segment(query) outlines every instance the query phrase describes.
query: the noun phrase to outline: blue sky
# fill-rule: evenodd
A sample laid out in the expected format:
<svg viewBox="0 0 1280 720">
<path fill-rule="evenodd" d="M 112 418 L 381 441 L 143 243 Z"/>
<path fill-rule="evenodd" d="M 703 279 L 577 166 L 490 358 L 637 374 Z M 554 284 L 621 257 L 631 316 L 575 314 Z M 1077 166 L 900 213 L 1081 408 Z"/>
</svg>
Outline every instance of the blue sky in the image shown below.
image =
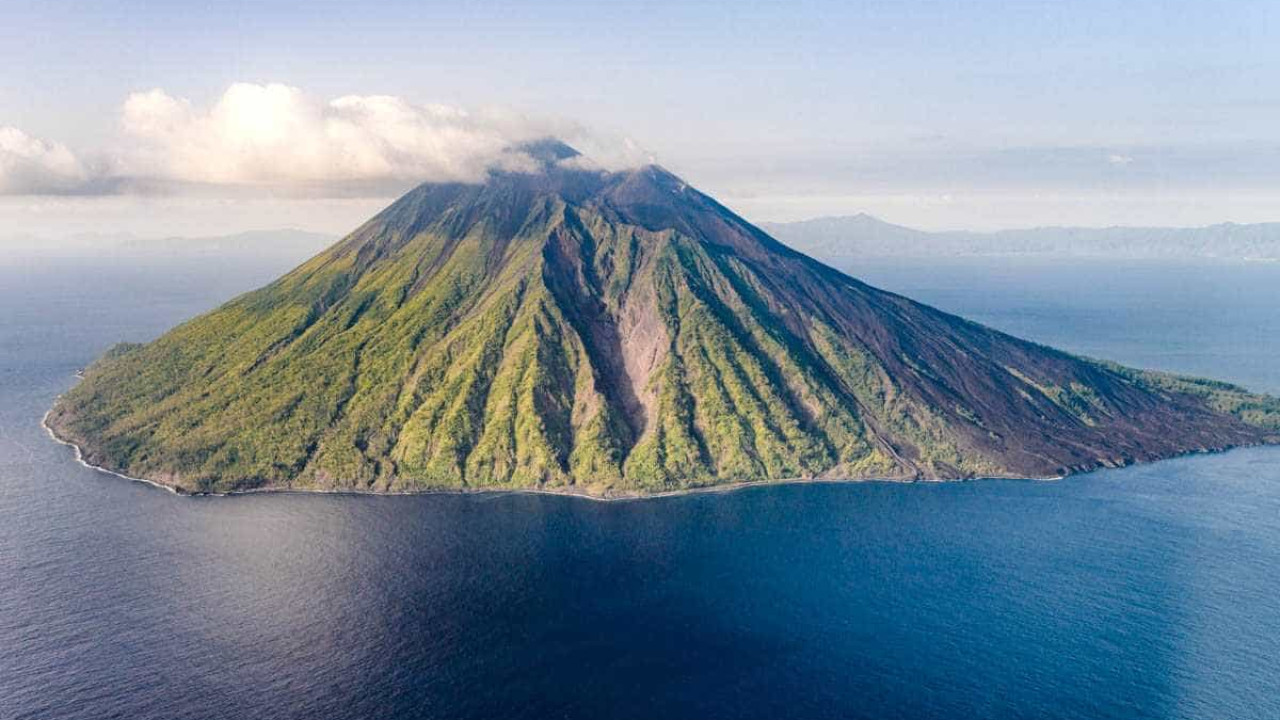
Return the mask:
<svg viewBox="0 0 1280 720">
<path fill-rule="evenodd" d="M 385 2 L 78 2 L 0 0 L 0 125 L 71 151 L 92 176 L 101 158 L 133 153 L 138 136 L 121 137 L 121 109 L 130 94 L 157 88 L 203 112 L 237 83 L 288 85 L 320 104 L 343 96 L 395 96 L 409 103 L 508 112 L 635 142 L 662 163 L 756 220 L 786 219 L 867 211 L 897 222 L 927 227 L 1001 227 L 1041 224 L 1176 224 L 1280 219 L 1280 76 L 1280 3 L 1272 2 L 689 2 Z M 109 190 L 115 197 L 36 197 L 14 182 L 0 205 L 0 220 L 38 229 L 44 209 L 79 203 L 73 214 L 141 202 L 177 216 L 196 204 L 239 198 L 245 227 L 273 224 L 254 192 L 168 191 L 170 203 L 135 191 Z M 272 188 L 275 209 L 286 198 L 314 206 L 325 199 Z M 341 232 L 344 215 L 325 221 Z"/>
</svg>

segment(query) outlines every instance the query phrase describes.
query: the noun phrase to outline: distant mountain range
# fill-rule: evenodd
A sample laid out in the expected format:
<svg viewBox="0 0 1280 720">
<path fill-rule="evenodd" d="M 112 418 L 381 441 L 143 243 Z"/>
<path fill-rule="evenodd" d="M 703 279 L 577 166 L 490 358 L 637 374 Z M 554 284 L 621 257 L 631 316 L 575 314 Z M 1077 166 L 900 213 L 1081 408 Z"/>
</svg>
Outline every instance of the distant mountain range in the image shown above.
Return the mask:
<svg viewBox="0 0 1280 720">
<path fill-rule="evenodd" d="M 809 254 L 826 257 L 866 256 L 885 257 L 1039 256 L 1120 259 L 1220 259 L 1280 261 L 1280 223 L 1242 224 L 1226 223 L 1197 228 L 1127 227 L 1092 228 L 1076 227 L 1046 227 L 985 232 L 959 231 L 931 232 L 888 223 L 865 213 L 851 216 L 827 217 L 788 223 L 763 223 L 759 226 L 793 248 Z"/>
<path fill-rule="evenodd" d="M 1280 261 L 1280 223 L 1241 224 L 1227 223 L 1195 228 L 1151 227 L 1043 227 L 986 232 L 964 231 L 926 231 L 886 222 L 866 213 L 783 223 L 762 223 L 758 226 L 794 249 L 817 257 L 836 258 L 853 256 L 917 258 L 958 257 L 1063 257 L 1109 259 L 1206 259 Z M 8 236 L 0 240 L 0 247 L 18 255 L 89 257 L 105 254 L 129 256 L 144 255 L 161 258 L 215 255 L 223 257 L 253 256 L 301 261 L 334 243 L 336 236 L 292 229 L 278 229 L 246 232 L 226 236 L 147 238 L 128 234 L 85 233 L 53 240 L 29 235 Z"/>
<path fill-rule="evenodd" d="M 214 254 L 222 256 L 260 254 L 286 255 L 300 259 L 311 256 L 334 242 L 335 238 L 331 235 L 292 229 L 252 231 L 230 235 L 188 238 L 179 237 L 159 239 L 128 238 L 116 245 L 122 252 L 141 252 L 180 255 L 193 255 Z"/>
<path fill-rule="evenodd" d="M 325 234 L 287 228 L 273 230 L 249 231 L 230 235 L 193 237 L 143 237 L 127 233 L 82 233 L 56 238 L 50 238 L 26 234 L 0 238 L 0 247 L 17 256 L 95 258 L 105 255 L 130 257 L 139 255 L 162 258 L 198 257 L 212 255 L 223 257 L 287 258 L 294 261 L 299 261 L 320 251 L 332 243 L 336 237 Z"/>
</svg>

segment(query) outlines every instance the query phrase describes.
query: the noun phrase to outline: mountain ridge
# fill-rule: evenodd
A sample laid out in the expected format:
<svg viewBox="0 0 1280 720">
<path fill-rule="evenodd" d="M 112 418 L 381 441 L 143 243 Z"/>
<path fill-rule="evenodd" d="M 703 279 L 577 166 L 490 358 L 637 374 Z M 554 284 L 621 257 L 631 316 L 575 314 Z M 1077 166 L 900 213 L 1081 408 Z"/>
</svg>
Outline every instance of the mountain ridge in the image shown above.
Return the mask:
<svg viewBox="0 0 1280 720">
<path fill-rule="evenodd" d="M 1280 222 L 1245 224 L 1227 222 L 1197 227 L 1153 227 L 1131 226 L 1090 227 L 1076 226 L 1043 226 L 983 232 L 966 230 L 928 231 L 891 223 L 863 212 L 850 216 L 828 216 L 792 222 L 760 223 L 761 227 L 798 250 L 824 257 L 872 256 L 877 257 L 971 257 L 994 256 L 1063 257 L 1122 259 L 1223 259 L 1280 261 Z"/>
<path fill-rule="evenodd" d="M 993 476 L 1043 476 L 1280 439 L 1280 402 L 1221 383 L 1148 373 L 1083 359 L 1012 337 L 862 283 L 787 247 L 657 165 L 615 173 L 580 169 L 559 144 L 538 173 L 494 172 L 484 184 L 425 184 L 411 191 L 337 243 L 274 282 L 179 326 L 147 346 L 121 345 L 87 370 L 83 381 L 58 400 L 47 419 L 52 433 L 81 447 L 86 462 L 190 492 L 296 489 L 396 492 L 450 489 L 534 489 L 602 495 L 651 494 L 737 483 L 799 478 L 951 479 Z"/>
</svg>

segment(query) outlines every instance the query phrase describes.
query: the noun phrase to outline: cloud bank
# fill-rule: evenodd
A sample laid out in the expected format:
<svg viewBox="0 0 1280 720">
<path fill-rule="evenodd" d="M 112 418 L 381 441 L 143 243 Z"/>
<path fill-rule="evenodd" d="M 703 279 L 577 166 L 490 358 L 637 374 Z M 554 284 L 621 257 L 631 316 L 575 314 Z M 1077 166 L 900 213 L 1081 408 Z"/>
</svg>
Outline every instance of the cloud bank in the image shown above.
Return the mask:
<svg viewBox="0 0 1280 720">
<path fill-rule="evenodd" d="M 473 181 L 481 179 L 488 168 L 532 169 L 527 157 L 510 151 L 511 144 L 536 137 L 538 130 L 530 123 L 475 116 L 457 108 L 440 105 L 418 106 L 393 96 L 344 96 L 325 103 L 312 99 L 296 88 L 278 84 L 258 85 L 240 83 L 230 87 L 210 109 L 201 111 L 187 101 L 158 90 L 130 95 L 123 105 L 122 129 L 135 143 L 127 174 L 209 184 L 320 184 L 336 182 L 419 179 Z"/>
<path fill-rule="evenodd" d="M 0 127 L 0 194 L 66 194 L 74 192 L 88 183 L 91 178 L 91 173 L 76 155 L 63 145 L 35 138 L 14 127 Z"/>
<path fill-rule="evenodd" d="M 15 128 L 0 128 L 0 195 L 95 194 L 130 192 L 172 192 L 176 189 L 266 187 L 292 194 L 318 197 L 359 193 L 387 194 L 419 181 L 481 181 L 489 170 L 534 171 L 538 164 L 518 149 L 518 144 L 553 135 L 592 153 L 593 167 L 609 169 L 638 164 L 649 159 L 634 143 L 597 136 L 572 123 L 534 118 L 497 110 L 473 112 L 449 105 L 420 105 L 389 95 L 348 95 L 324 102 L 288 85 L 236 83 L 208 108 L 158 89 L 130 94 L 121 107 L 118 147 L 93 154 L 95 162 L 86 162 L 62 144 L 37 139 Z"/>
</svg>

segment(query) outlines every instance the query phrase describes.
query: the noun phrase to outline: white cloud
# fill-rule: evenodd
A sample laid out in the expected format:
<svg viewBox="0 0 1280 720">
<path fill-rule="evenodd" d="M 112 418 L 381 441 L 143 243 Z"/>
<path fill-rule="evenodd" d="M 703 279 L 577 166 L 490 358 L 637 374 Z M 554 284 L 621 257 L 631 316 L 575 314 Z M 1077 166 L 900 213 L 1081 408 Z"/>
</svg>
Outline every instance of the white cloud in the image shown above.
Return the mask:
<svg viewBox="0 0 1280 720">
<path fill-rule="evenodd" d="M 549 129 L 544 124 L 491 114 L 473 114 L 459 108 L 442 105 L 416 105 L 395 96 L 345 96 L 324 103 L 295 88 L 279 84 L 262 85 L 242 83 L 232 85 L 213 106 L 204 111 L 161 90 L 131 94 L 123 104 L 123 128 L 130 142 L 124 156 L 127 171 L 131 176 L 223 185 L 281 184 L 302 186 L 394 180 L 477 181 L 491 168 L 532 169 L 528 158 L 510 150 L 512 144 L 542 136 Z"/>
<path fill-rule="evenodd" d="M 1107 158 L 1108 163 L 1114 166 L 1127 166 L 1133 162 L 1133 158 L 1130 156 L 1118 154 L 1110 154 Z"/>
<path fill-rule="evenodd" d="M 401 97 L 382 95 L 349 95 L 325 101 L 289 85 L 236 83 L 206 108 L 160 89 L 129 94 L 122 105 L 118 140 L 113 148 L 92 153 L 88 164 L 63 145 L 36 139 L 14 128 L 0 128 L 0 195 L 161 193 L 232 194 L 264 187 L 287 196 L 329 197 L 347 195 L 387 197 L 421 181 L 481 181 L 489 170 L 534 171 L 539 165 L 517 147 L 522 143 L 547 137 L 560 137 L 593 158 L 584 167 L 615 169 L 651 161 L 632 141 L 593 134 L 577 124 L 493 109 L 475 113 L 449 105 L 413 103 Z"/>
<path fill-rule="evenodd" d="M 614 171 L 656 163 L 655 156 L 630 138 L 588 132 L 580 128 L 565 128 L 558 136 L 563 138 L 582 154 L 561 162 L 563 166 L 589 170 L 599 170 Z"/>
<path fill-rule="evenodd" d="M 90 173 L 82 162 L 64 145 L 35 138 L 14 127 L 0 127 L 0 195 L 37 194 L 61 194 L 75 192 L 90 179 Z"/>
</svg>

